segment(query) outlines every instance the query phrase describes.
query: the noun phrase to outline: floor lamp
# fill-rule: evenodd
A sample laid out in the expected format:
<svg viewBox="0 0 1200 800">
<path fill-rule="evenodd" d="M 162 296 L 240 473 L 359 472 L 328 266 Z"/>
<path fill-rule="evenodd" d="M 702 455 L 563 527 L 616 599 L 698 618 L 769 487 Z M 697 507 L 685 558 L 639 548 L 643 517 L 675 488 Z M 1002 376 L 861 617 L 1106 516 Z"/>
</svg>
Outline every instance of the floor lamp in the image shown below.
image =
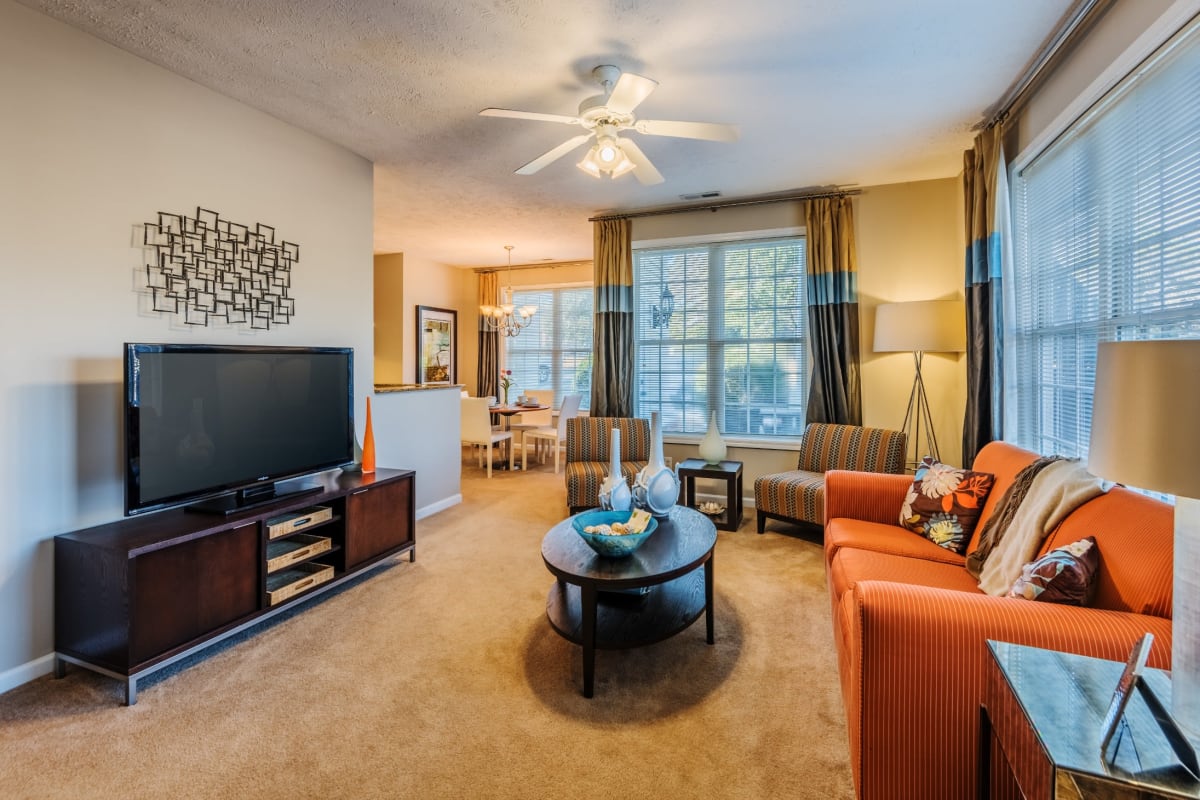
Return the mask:
<svg viewBox="0 0 1200 800">
<path fill-rule="evenodd" d="M 874 352 L 913 352 L 915 367 L 915 376 L 902 428 L 907 436 L 912 455 L 908 462 L 909 469 L 915 469 L 921 461 L 922 433 L 924 437 L 925 454 L 941 460 L 922 374 L 923 355 L 927 352 L 963 352 L 965 348 L 965 316 L 963 302 L 956 300 L 945 301 L 919 301 L 881 304 L 876 308 L 874 346 Z"/>
<path fill-rule="evenodd" d="M 1193 738 L 1200 737 L 1200 499 L 1200 455 L 1200 339 L 1189 340 L 1105 342 L 1098 347 L 1088 464 L 1088 470 L 1097 476 L 1136 487 L 1175 495 L 1174 527 L 1172 666 L 1172 718 Z"/>
</svg>

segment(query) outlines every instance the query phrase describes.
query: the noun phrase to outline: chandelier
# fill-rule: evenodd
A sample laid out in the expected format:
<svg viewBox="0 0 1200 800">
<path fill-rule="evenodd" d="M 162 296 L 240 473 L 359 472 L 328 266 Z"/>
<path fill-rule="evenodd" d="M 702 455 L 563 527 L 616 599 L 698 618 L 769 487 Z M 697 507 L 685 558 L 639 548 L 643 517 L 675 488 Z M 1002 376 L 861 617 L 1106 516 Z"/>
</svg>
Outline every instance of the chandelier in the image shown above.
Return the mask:
<svg viewBox="0 0 1200 800">
<path fill-rule="evenodd" d="M 481 305 L 480 312 L 487 330 L 495 331 L 507 337 L 516 337 L 520 331 L 531 323 L 537 310 L 537 306 L 527 305 L 517 308 L 511 302 L 500 306 Z M 511 274 L 511 252 L 515 247 L 507 244 L 504 248 L 508 253 L 508 297 L 510 301 L 513 296 Z"/>
</svg>

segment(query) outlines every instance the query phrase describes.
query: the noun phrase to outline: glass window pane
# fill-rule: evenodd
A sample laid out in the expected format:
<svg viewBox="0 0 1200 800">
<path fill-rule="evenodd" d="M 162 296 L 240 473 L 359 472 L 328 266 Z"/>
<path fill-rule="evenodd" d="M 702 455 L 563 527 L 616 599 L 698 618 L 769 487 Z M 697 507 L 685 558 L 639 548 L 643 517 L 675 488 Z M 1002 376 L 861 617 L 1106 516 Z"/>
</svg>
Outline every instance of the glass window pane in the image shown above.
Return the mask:
<svg viewBox="0 0 1200 800">
<path fill-rule="evenodd" d="M 807 386 L 805 245 L 800 237 L 738 242 L 717 242 L 696 246 L 637 250 L 634 254 L 637 355 L 636 413 L 642 417 L 657 409 L 662 415 L 664 431 L 671 433 L 704 433 L 711 411 L 717 412 L 723 432 L 743 436 L 799 436 L 803 429 Z M 666 319 L 662 313 L 667 292 L 674 299 L 674 312 Z"/>
<path fill-rule="evenodd" d="M 565 394 L 578 392 L 583 394 L 581 408 L 589 408 L 592 361 L 593 302 L 594 292 L 590 286 L 564 288 L 514 287 L 512 303 L 517 306 L 535 305 L 538 309 L 530 324 L 516 336 L 503 338 L 505 368 L 512 370 L 517 393 L 533 390 L 548 390 L 554 392 L 554 406 L 559 406 Z"/>
<path fill-rule="evenodd" d="M 1112 90 L 1086 115 L 1013 178 L 1014 256 L 1012 275 L 1012 329 L 1005 334 L 1006 373 L 1015 385 L 1006 388 L 1005 438 L 1042 453 L 1086 457 L 1090 431 L 1097 345 L 1100 341 L 1195 337 L 1200 323 L 1200 112 L 1200 27 L 1195 25 Z"/>
</svg>

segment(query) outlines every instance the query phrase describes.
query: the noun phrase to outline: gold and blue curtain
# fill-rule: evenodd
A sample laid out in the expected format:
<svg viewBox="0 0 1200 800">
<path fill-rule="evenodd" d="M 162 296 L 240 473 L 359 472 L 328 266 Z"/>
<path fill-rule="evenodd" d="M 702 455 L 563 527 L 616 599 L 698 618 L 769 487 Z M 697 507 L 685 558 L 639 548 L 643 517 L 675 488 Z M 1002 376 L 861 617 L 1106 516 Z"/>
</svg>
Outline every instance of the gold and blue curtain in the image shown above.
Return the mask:
<svg viewBox="0 0 1200 800">
<path fill-rule="evenodd" d="M 634 313 L 631 221 L 627 219 L 599 219 L 594 224 L 594 267 L 595 315 L 592 382 L 589 414 L 594 417 L 632 417 L 634 412 Z"/>
<path fill-rule="evenodd" d="M 479 314 L 478 358 L 477 363 L 477 397 L 499 396 L 500 345 L 498 331 L 488 328 L 485 315 Z M 500 306 L 499 275 L 494 272 L 478 274 L 478 298 L 480 306 Z"/>
<path fill-rule="evenodd" d="M 859 317 L 857 291 L 857 267 L 852 205 L 850 197 L 842 196 L 809 199 L 806 204 L 806 244 L 810 333 L 813 368 L 807 407 L 807 422 L 861 425 Z"/>
<path fill-rule="evenodd" d="M 967 339 L 967 397 L 962 446 L 962 464 L 970 465 L 980 448 L 1001 436 L 1002 406 L 1002 345 L 1003 317 L 1002 279 L 1011 213 L 1009 201 L 1002 126 L 998 123 L 976 136 L 973 149 L 964 152 L 963 184 L 965 203 L 966 252 L 965 257 L 965 288 Z"/>
</svg>

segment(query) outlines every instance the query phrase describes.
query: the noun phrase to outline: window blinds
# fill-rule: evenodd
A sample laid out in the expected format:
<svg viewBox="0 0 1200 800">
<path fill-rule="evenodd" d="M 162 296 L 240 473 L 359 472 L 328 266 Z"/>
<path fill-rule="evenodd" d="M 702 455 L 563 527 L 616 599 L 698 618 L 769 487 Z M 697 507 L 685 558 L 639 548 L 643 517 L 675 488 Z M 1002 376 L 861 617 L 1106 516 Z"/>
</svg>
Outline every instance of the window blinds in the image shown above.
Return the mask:
<svg viewBox="0 0 1200 800">
<path fill-rule="evenodd" d="M 807 314 L 804 242 L 801 237 L 716 243 L 685 247 L 635 250 L 636 413 L 642 417 L 659 410 L 666 433 L 703 433 L 707 428 L 710 411 L 716 410 L 723 433 L 741 436 L 799 436 L 803 432 L 808 374 L 806 343 Z M 653 310 L 664 307 L 664 289 L 674 297 L 674 312 L 665 323 Z"/>
<path fill-rule="evenodd" d="M 590 286 L 563 288 L 514 287 L 512 303 L 517 306 L 533 305 L 539 308 L 531 324 L 517 336 L 504 339 L 506 368 L 513 371 L 517 393 L 510 393 L 513 398 L 529 390 L 548 389 L 554 391 L 554 407 L 560 406 L 564 395 L 577 392 L 583 394 L 581 409 L 589 408 L 593 337 L 593 292 Z"/>
<path fill-rule="evenodd" d="M 1008 373 L 1016 383 L 1005 437 L 1037 452 L 1085 456 L 1090 430 L 1097 345 L 1100 341 L 1199 337 L 1200 333 L 1200 37 L 1194 24 L 1119 84 L 1056 141 L 1016 175 L 1013 184 L 1015 239 L 1011 313 L 1006 358 L 1012 359 Z"/>
</svg>

